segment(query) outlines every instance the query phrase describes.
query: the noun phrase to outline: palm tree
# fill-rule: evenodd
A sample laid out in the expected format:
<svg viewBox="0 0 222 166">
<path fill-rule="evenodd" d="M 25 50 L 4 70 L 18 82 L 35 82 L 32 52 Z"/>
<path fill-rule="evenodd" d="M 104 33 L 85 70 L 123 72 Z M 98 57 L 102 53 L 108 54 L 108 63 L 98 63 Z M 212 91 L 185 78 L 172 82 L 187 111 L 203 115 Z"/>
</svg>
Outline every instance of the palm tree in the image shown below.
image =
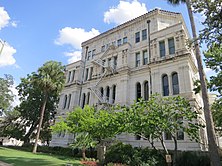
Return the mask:
<svg viewBox="0 0 222 166">
<path fill-rule="evenodd" d="M 53 92 L 60 93 L 61 89 L 62 90 L 65 79 L 64 72 L 64 66 L 61 65 L 61 63 L 53 61 L 47 61 L 43 66 L 38 69 L 38 73 L 34 73 L 33 76 L 32 80 L 34 85 L 39 87 L 43 92 L 43 97 L 44 95 L 42 102 L 40 118 L 37 131 L 34 148 L 33 149 L 33 153 L 36 153 L 37 149 L 37 145 L 39 137 L 42 124 L 44 116 L 45 109 L 49 95 Z"/>
<path fill-rule="evenodd" d="M 214 127 L 212 116 L 212 114 L 210 110 L 208 93 L 207 92 L 206 80 L 204 72 L 203 67 L 200 50 L 199 45 L 199 43 L 197 39 L 197 36 L 195 24 L 193 14 L 191 7 L 191 0 L 167 0 L 170 4 L 177 5 L 182 4 L 180 3 L 185 3 L 187 7 L 189 17 L 191 25 L 192 32 L 194 43 L 195 53 L 197 61 L 200 79 L 201 85 L 202 95 L 204 106 L 204 112 L 206 123 L 207 135 L 209 147 L 210 156 L 211 162 L 213 166 L 221 166 L 220 162 L 220 158 L 218 148 L 216 142 L 215 132 Z"/>
</svg>

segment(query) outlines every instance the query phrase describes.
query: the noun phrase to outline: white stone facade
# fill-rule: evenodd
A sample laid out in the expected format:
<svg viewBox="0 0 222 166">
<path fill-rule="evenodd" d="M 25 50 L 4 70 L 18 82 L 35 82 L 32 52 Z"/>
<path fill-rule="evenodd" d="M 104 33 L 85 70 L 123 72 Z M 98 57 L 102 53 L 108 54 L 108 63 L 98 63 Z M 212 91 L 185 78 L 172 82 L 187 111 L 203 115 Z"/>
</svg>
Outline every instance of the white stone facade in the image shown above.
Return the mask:
<svg viewBox="0 0 222 166">
<path fill-rule="evenodd" d="M 82 106 L 86 104 L 92 105 L 100 107 L 105 104 L 110 104 L 131 105 L 138 97 L 148 98 L 151 93 L 158 93 L 164 96 L 180 95 L 189 99 L 193 109 L 200 110 L 201 114 L 202 102 L 201 97 L 193 93 L 193 82 L 198 79 L 198 72 L 194 55 L 192 50 L 187 47 L 186 43 L 189 36 L 187 29 L 181 14 L 156 9 L 150 12 L 116 27 L 89 40 L 82 43 L 82 58 L 80 61 L 67 65 L 67 78 L 65 87 L 61 95 L 57 116 L 63 116 L 77 106 Z M 205 145 L 190 141 L 185 134 L 183 139 L 178 141 L 178 149 L 183 150 L 205 150 Z M 54 135 L 50 146 L 67 146 L 69 142 L 73 142 L 73 136 L 64 133 Z M 150 146 L 144 139 L 137 140 L 135 136 L 124 134 L 116 137 L 117 138 L 134 146 Z M 172 140 L 166 140 L 168 148 L 173 149 L 174 145 Z M 205 131 L 200 132 L 204 143 Z M 150 20 L 149 25 L 146 21 Z M 203 113 L 201 115 L 203 120 Z"/>
</svg>

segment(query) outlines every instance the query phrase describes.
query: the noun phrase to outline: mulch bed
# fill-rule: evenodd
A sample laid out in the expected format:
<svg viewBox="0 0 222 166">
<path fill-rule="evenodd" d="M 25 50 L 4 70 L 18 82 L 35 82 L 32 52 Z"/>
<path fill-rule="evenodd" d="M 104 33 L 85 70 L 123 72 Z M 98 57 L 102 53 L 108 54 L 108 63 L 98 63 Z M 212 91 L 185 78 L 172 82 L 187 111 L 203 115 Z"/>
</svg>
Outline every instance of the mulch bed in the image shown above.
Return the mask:
<svg viewBox="0 0 222 166">
<path fill-rule="evenodd" d="M 87 166 L 99 166 L 97 162 L 95 161 L 81 161 L 80 163 Z"/>
</svg>

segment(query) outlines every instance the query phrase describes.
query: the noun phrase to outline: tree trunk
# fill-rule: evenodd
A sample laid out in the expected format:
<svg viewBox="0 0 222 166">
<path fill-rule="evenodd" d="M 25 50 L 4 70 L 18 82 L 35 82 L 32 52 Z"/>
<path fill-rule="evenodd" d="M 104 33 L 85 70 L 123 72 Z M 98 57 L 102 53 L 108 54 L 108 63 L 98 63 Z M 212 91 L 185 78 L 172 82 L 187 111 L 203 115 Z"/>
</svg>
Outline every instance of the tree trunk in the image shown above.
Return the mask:
<svg viewBox="0 0 222 166">
<path fill-rule="evenodd" d="M 37 149 L 37 145 L 39 137 L 42 124 L 44 116 L 45 109 L 47 101 L 48 95 L 47 93 L 46 93 L 44 98 L 42 108 L 41 106 L 41 111 L 39 123 L 36 136 L 35 144 L 33 149 L 33 153 L 36 153 Z"/>
<path fill-rule="evenodd" d="M 82 157 L 85 162 L 86 159 L 86 150 L 84 146 L 82 149 Z"/>
<path fill-rule="evenodd" d="M 203 68 L 201 56 L 199 47 L 199 43 L 197 40 L 196 28 L 195 27 L 194 19 L 191 7 L 191 3 L 190 0 L 186 0 L 186 3 L 189 16 L 191 25 L 194 42 L 195 50 L 196 57 L 198 66 L 199 73 L 201 85 L 202 95 L 204 106 L 204 112 L 206 124 L 207 134 L 208 141 L 209 147 L 210 157 L 212 165 L 213 166 L 221 166 L 219 153 L 218 148 L 216 142 L 215 132 L 214 127 L 212 116 L 212 114 L 210 110 L 208 92 L 207 94 L 207 89 L 205 76 Z"/>
</svg>

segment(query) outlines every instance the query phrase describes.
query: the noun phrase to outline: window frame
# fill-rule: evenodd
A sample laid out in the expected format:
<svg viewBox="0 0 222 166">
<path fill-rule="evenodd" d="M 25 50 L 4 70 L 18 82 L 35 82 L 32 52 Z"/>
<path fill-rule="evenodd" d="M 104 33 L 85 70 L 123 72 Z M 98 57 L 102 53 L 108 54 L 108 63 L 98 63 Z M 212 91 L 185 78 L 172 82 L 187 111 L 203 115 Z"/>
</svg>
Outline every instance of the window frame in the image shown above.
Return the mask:
<svg viewBox="0 0 222 166">
<path fill-rule="evenodd" d="M 160 56 L 161 58 L 166 56 L 166 52 L 165 41 L 163 40 L 161 41 L 159 41 L 159 48 Z M 163 47 L 162 48 L 162 46 L 163 46 Z"/>
<path fill-rule="evenodd" d="M 140 32 L 136 32 L 135 35 L 135 43 L 139 43 L 140 41 Z"/>
</svg>

